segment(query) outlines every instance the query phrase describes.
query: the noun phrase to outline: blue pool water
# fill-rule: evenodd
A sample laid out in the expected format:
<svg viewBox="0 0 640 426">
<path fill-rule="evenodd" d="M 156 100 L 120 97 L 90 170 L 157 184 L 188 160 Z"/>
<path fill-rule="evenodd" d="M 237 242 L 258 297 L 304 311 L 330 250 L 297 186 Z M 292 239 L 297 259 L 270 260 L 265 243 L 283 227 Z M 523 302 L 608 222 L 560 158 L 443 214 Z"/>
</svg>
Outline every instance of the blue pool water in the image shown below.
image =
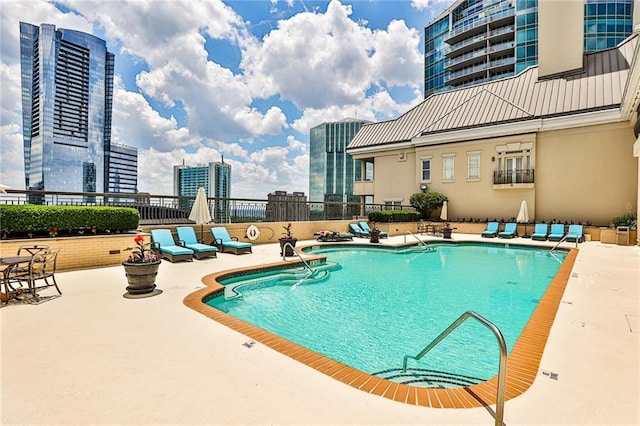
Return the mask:
<svg viewBox="0 0 640 426">
<path fill-rule="evenodd" d="M 317 271 L 315 280 L 301 281 L 307 272 L 271 271 L 220 280 L 227 290 L 241 282 L 237 290 L 243 296 L 227 300 L 222 296 L 208 300 L 208 304 L 227 313 L 364 372 L 370 373 L 401 367 L 404 355 L 415 355 L 465 311 L 473 310 L 495 324 L 502 332 L 510 351 L 557 271 L 565 253 L 549 254 L 549 250 L 490 244 L 432 244 L 434 251 L 428 252 L 418 248 L 407 250 L 346 246 L 319 246 L 310 251 L 327 256 L 329 272 Z M 497 373 L 498 347 L 492 333 L 477 322 L 466 321 L 420 361 L 409 361 L 412 367 L 425 368 L 483 379 L 488 379 Z"/>
</svg>

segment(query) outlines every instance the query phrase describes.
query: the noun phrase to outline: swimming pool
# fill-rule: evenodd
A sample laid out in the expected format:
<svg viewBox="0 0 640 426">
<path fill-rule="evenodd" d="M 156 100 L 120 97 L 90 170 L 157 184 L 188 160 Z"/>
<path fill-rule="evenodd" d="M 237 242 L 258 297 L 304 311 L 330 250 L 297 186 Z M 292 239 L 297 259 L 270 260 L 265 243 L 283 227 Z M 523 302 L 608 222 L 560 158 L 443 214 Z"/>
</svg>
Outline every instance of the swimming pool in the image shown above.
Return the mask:
<svg viewBox="0 0 640 426">
<path fill-rule="evenodd" d="M 210 306 L 361 371 L 396 381 L 395 372 L 401 366 L 404 355 L 415 355 L 463 312 L 473 310 L 495 323 L 504 335 L 510 352 L 557 271 L 566 253 L 550 255 L 548 250 L 505 245 L 477 244 L 431 244 L 435 251 L 426 251 L 418 247 L 393 249 L 364 246 L 315 246 L 305 251 L 326 256 L 329 262 L 337 262 L 341 267 L 329 266 L 327 276 L 319 272 L 308 281 L 303 280 L 309 271 L 274 270 L 224 277 L 217 280 L 225 286 L 228 299 L 221 294 L 206 301 Z M 494 337 L 481 325 L 468 321 L 419 362 L 412 363 L 412 368 L 434 371 L 428 379 L 401 380 L 414 385 L 465 386 L 483 381 L 496 374 L 498 354 Z M 227 291 L 232 286 L 238 291 L 231 293 Z"/>
</svg>

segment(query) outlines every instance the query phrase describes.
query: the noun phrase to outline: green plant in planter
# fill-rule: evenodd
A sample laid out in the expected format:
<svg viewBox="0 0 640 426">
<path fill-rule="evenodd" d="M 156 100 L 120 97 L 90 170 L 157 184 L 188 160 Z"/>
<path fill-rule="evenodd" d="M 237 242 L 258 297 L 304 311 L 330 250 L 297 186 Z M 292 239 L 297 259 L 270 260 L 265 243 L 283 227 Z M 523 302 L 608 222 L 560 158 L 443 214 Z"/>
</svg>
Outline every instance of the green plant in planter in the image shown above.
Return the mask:
<svg viewBox="0 0 640 426">
<path fill-rule="evenodd" d="M 422 213 L 424 219 L 429 219 L 434 210 L 442 206 L 445 201 L 448 201 L 448 198 L 444 195 L 440 193 L 436 192 L 427 192 L 425 193 L 416 193 L 412 195 L 409 200 L 411 206 L 412 206 Z"/>
<path fill-rule="evenodd" d="M 621 226 L 628 226 L 633 229 L 637 229 L 637 214 L 633 213 L 627 213 L 621 216 L 617 216 L 612 219 L 612 223 L 614 227 Z"/>
</svg>

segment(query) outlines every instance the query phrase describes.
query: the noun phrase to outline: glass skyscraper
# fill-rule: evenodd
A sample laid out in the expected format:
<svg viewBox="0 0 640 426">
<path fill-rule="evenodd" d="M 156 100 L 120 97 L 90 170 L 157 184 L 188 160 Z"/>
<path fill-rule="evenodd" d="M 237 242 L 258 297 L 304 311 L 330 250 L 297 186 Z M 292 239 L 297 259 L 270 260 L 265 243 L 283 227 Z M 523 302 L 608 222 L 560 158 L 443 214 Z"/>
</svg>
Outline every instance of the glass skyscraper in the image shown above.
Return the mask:
<svg viewBox="0 0 640 426">
<path fill-rule="evenodd" d="M 214 206 L 212 213 L 213 220 L 218 223 L 227 223 L 230 219 L 230 206 L 229 202 L 231 185 L 231 166 L 223 161 L 215 163 L 213 162 L 207 165 L 187 166 L 183 164 L 174 166 L 174 195 L 182 197 L 193 197 L 179 200 L 179 208 L 187 210 L 191 209 L 194 199 L 197 194 L 199 187 L 204 187 L 207 197 L 215 197 Z"/>
<path fill-rule="evenodd" d="M 515 75 L 528 67 L 538 65 L 538 4 L 539 0 L 458 0 L 425 28 L 425 57 L 424 94 L 425 98 L 434 93 L 455 88 L 478 84 Z M 633 0 L 582 0 L 584 4 L 584 43 L 585 53 L 614 47 L 632 33 L 633 19 L 632 8 Z"/>
<path fill-rule="evenodd" d="M 325 201 L 346 202 L 359 202 L 361 197 L 353 195 L 353 181 L 361 179 L 361 162 L 354 160 L 346 151 L 347 146 L 366 121 L 351 119 L 346 119 L 341 121 L 320 124 L 310 130 L 310 151 L 309 200 L 319 202 Z"/>
<path fill-rule="evenodd" d="M 106 50 L 106 42 L 92 35 L 68 29 L 56 29 L 55 25 L 45 24 L 38 26 L 20 22 L 20 37 L 23 125 L 26 189 L 35 190 L 81 192 L 106 192 L 137 193 L 137 148 L 111 144 L 111 126 L 113 91 L 114 55 Z M 42 201 L 41 197 L 32 197 L 32 202 Z M 85 201 L 93 202 L 96 198 L 88 196 Z"/>
</svg>

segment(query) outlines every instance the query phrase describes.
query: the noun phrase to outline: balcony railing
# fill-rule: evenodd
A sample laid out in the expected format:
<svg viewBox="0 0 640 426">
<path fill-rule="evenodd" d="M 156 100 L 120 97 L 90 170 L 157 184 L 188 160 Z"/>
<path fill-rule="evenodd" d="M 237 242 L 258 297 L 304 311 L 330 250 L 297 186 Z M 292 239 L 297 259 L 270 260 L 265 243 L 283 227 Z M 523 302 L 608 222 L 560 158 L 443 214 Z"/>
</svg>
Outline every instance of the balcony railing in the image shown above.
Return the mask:
<svg viewBox="0 0 640 426">
<path fill-rule="evenodd" d="M 355 216 L 362 216 L 376 210 L 387 210 L 391 207 L 380 204 L 364 204 L 356 202 L 314 202 L 294 200 L 271 200 L 209 197 L 208 202 L 214 223 L 234 223 L 345 220 L 351 219 Z M 64 192 L 16 190 L 8 189 L 6 193 L 0 194 L 0 204 L 18 204 L 96 206 L 112 206 L 137 208 L 143 225 L 193 223 L 188 218 L 195 197 L 186 197 L 144 194 Z M 416 211 L 412 206 L 396 206 L 394 209 Z"/>
<path fill-rule="evenodd" d="M 513 169 L 515 170 L 503 171 L 494 171 L 493 176 L 493 185 L 506 184 L 527 184 L 534 183 L 534 169 Z"/>
</svg>

